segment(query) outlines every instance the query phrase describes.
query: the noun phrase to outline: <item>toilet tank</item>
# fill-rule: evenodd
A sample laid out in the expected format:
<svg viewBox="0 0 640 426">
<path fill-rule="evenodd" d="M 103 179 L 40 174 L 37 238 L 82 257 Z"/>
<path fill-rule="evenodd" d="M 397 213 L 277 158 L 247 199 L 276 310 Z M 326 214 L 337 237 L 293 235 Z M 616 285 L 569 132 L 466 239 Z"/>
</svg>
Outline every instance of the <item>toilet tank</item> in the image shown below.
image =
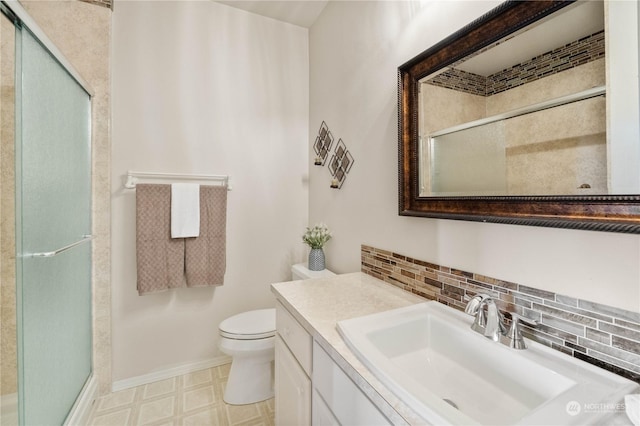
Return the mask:
<svg viewBox="0 0 640 426">
<path fill-rule="evenodd" d="M 292 266 L 292 280 L 302 280 L 306 279 L 315 278 L 326 277 L 336 275 L 331 270 L 325 269 L 321 271 L 312 271 L 308 269 L 306 263 L 301 263 Z"/>
</svg>

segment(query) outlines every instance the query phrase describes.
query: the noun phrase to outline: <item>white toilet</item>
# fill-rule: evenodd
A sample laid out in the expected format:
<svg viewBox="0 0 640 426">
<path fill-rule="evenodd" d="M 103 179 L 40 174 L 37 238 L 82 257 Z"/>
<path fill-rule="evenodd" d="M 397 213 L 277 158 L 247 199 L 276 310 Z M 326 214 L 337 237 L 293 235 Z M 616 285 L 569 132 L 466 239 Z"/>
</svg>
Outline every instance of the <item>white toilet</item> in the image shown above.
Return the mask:
<svg viewBox="0 0 640 426">
<path fill-rule="evenodd" d="M 272 398 L 274 394 L 271 363 L 274 359 L 275 308 L 244 312 L 228 318 L 219 324 L 219 329 L 221 337 L 219 349 L 228 355 L 232 356 L 232 364 L 224 394 L 224 401 L 229 404 L 237 405 L 250 404 Z"/>
<path fill-rule="evenodd" d="M 300 263 L 292 266 L 292 280 L 301 280 L 305 279 L 326 277 L 336 275 L 331 270 L 326 269 L 319 271 L 312 271 L 308 269 L 306 263 Z"/>
<path fill-rule="evenodd" d="M 274 397 L 273 377 L 274 344 L 276 328 L 275 308 L 243 312 L 228 318 L 221 322 L 219 326 L 219 332 L 221 337 L 219 347 L 222 352 L 232 357 L 232 364 L 223 398 L 226 403 L 234 405 L 251 404 Z M 330 271 L 309 271 L 304 264 L 299 264 L 292 267 L 292 275 L 294 280 L 336 275 Z"/>
</svg>

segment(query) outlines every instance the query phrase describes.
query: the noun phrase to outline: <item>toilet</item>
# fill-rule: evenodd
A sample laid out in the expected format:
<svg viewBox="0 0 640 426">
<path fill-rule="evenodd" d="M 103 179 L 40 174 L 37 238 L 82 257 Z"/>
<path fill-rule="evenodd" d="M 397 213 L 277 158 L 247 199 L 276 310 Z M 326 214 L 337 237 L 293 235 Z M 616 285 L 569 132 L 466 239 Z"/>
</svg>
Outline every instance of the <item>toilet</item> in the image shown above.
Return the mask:
<svg viewBox="0 0 640 426">
<path fill-rule="evenodd" d="M 230 317 L 221 322 L 219 326 L 220 340 L 219 347 L 222 352 L 232 357 L 232 363 L 223 398 L 226 403 L 233 405 L 242 405 L 255 403 L 274 397 L 273 376 L 274 345 L 276 329 L 275 308 L 244 312 Z M 309 271 L 303 263 L 292 266 L 292 276 L 294 280 L 313 278 L 336 275 L 332 272 L 327 270 L 319 271 Z"/>
<path fill-rule="evenodd" d="M 226 354 L 232 356 L 232 364 L 223 398 L 226 403 L 234 405 L 250 404 L 268 399 L 274 396 L 271 364 L 274 359 L 275 321 L 275 308 L 244 312 L 225 319 L 219 324 L 220 340 L 220 350 Z"/>
<path fill-rule="evenodd" d="M 306 263 L 302 263 L 293 265 L 291 269 L 292 273 L 292 280 L 301 280 L 313 278 L 318 278 L 332 276 L 336 275 L 331 270 L 326 269 L 319 271 L 312 271 L 308 269 Z"/>
</svg>

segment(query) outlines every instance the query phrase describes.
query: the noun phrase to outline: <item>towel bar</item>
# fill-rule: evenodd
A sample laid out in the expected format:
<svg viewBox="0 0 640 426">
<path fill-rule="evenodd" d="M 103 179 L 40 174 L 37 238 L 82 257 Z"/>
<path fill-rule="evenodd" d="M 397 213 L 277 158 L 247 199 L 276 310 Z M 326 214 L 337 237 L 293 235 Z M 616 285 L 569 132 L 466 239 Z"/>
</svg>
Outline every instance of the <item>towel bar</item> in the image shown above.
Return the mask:
<svg viewBox="0 0 640 426">
<path fill-rule="evenodd" d="M 137 183 L 139 178 L 148 179 L 167 179 L 190 180 L 216 181 L 221 183 L 221 185 L 226 186 L 229 191 L 232 189 L 229 183 L 229 175 L 208 175 L 167 173 L 153 173 L 143 172 L 127 171 L 127 179 L 124 185 L 126 189 L 135 189 Z"/>
<path fill-rule="evenodd" d="M 72 248 L 87 242 L 91 241 L 94 237 L 91 235 L 85 235 L 82 239 L 66 246 L 60 248 L 54 251 L 46 252 L 41 252 L 28 254 L 24 254 L 23 257 L 53 257 Z"/>
</svg>

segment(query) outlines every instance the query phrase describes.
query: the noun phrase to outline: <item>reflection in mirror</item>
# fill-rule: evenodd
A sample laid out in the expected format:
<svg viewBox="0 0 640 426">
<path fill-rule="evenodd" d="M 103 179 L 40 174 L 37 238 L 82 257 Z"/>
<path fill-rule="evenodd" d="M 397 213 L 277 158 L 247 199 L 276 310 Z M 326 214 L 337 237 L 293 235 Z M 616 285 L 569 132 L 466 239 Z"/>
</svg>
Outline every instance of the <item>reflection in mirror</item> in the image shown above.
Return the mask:
<svg viewBox="0 0 640 426">
<path fill-rule="evenodd" d="M 587 1 L 566 7 L 536 23 L 421 79 L 419 86 L 419 193 L 421 197 L 438 196 L 583 195 L 603 195 L 617 193 L 608 184 L 607 151 L 616 147 L 607 146 L 606 128 L 605 69 L 605 42 L 603 1 Z"/>
<path fill-rule="evenodd" d="M 399 215 L 410 216 L 640 234 L 640 125 L 638 121 L 638 53 L 636 36 L 639 32 L 638 9 L 636 2 L 552 0 L 522 1 L 508 0 L 398 67 Z M 544 70 L 532 76 L 507 73 L 495 82 L 487 82 L 487 77 L 504 70 L 521 69 L 533 73 L 538 67 Z M 505 135 L 503 140 L 492 136 L 480 143 L 474 133 Z M 544 25 L 552 25 L 559 19 L 567 19 L 558 26 L 560 33 L 553 33 Z M 446 92 L 450 97 L 426 96 L 425 90 Z M 560 48 L 565 50 L 557 58 L 545 56 Z M 594 24 L 584 15 L 596 8 Z M 471 176 L 472 186 L 460 182 L 465 175 Z M 427 84 L 446 79 L 452 84 Z M 545 40 L 556 40 L 551 45 L 539 46 Z M 420 97 L 426 103 L 428 110 L 420 107 Z M 540 22 L 531 33 L 526 27 Z M 576 28 L 585 30 L 584 34 L 571 33 Z M 475 103 L 464 103 L 460 99 L 472 99 Z M 504 62 L 505 57 L 515 57 L 514 61 Z M 580 48 L 568 52 L 573 43 Z M 545 61 L 535 65 L 531 58 Z M 559 63 L 568 58 L 576 63 Z M 605 40 L 607 52 L 601 50 Z M 554 172 L 542 175 L 543 170 Z"/>
</svg>

